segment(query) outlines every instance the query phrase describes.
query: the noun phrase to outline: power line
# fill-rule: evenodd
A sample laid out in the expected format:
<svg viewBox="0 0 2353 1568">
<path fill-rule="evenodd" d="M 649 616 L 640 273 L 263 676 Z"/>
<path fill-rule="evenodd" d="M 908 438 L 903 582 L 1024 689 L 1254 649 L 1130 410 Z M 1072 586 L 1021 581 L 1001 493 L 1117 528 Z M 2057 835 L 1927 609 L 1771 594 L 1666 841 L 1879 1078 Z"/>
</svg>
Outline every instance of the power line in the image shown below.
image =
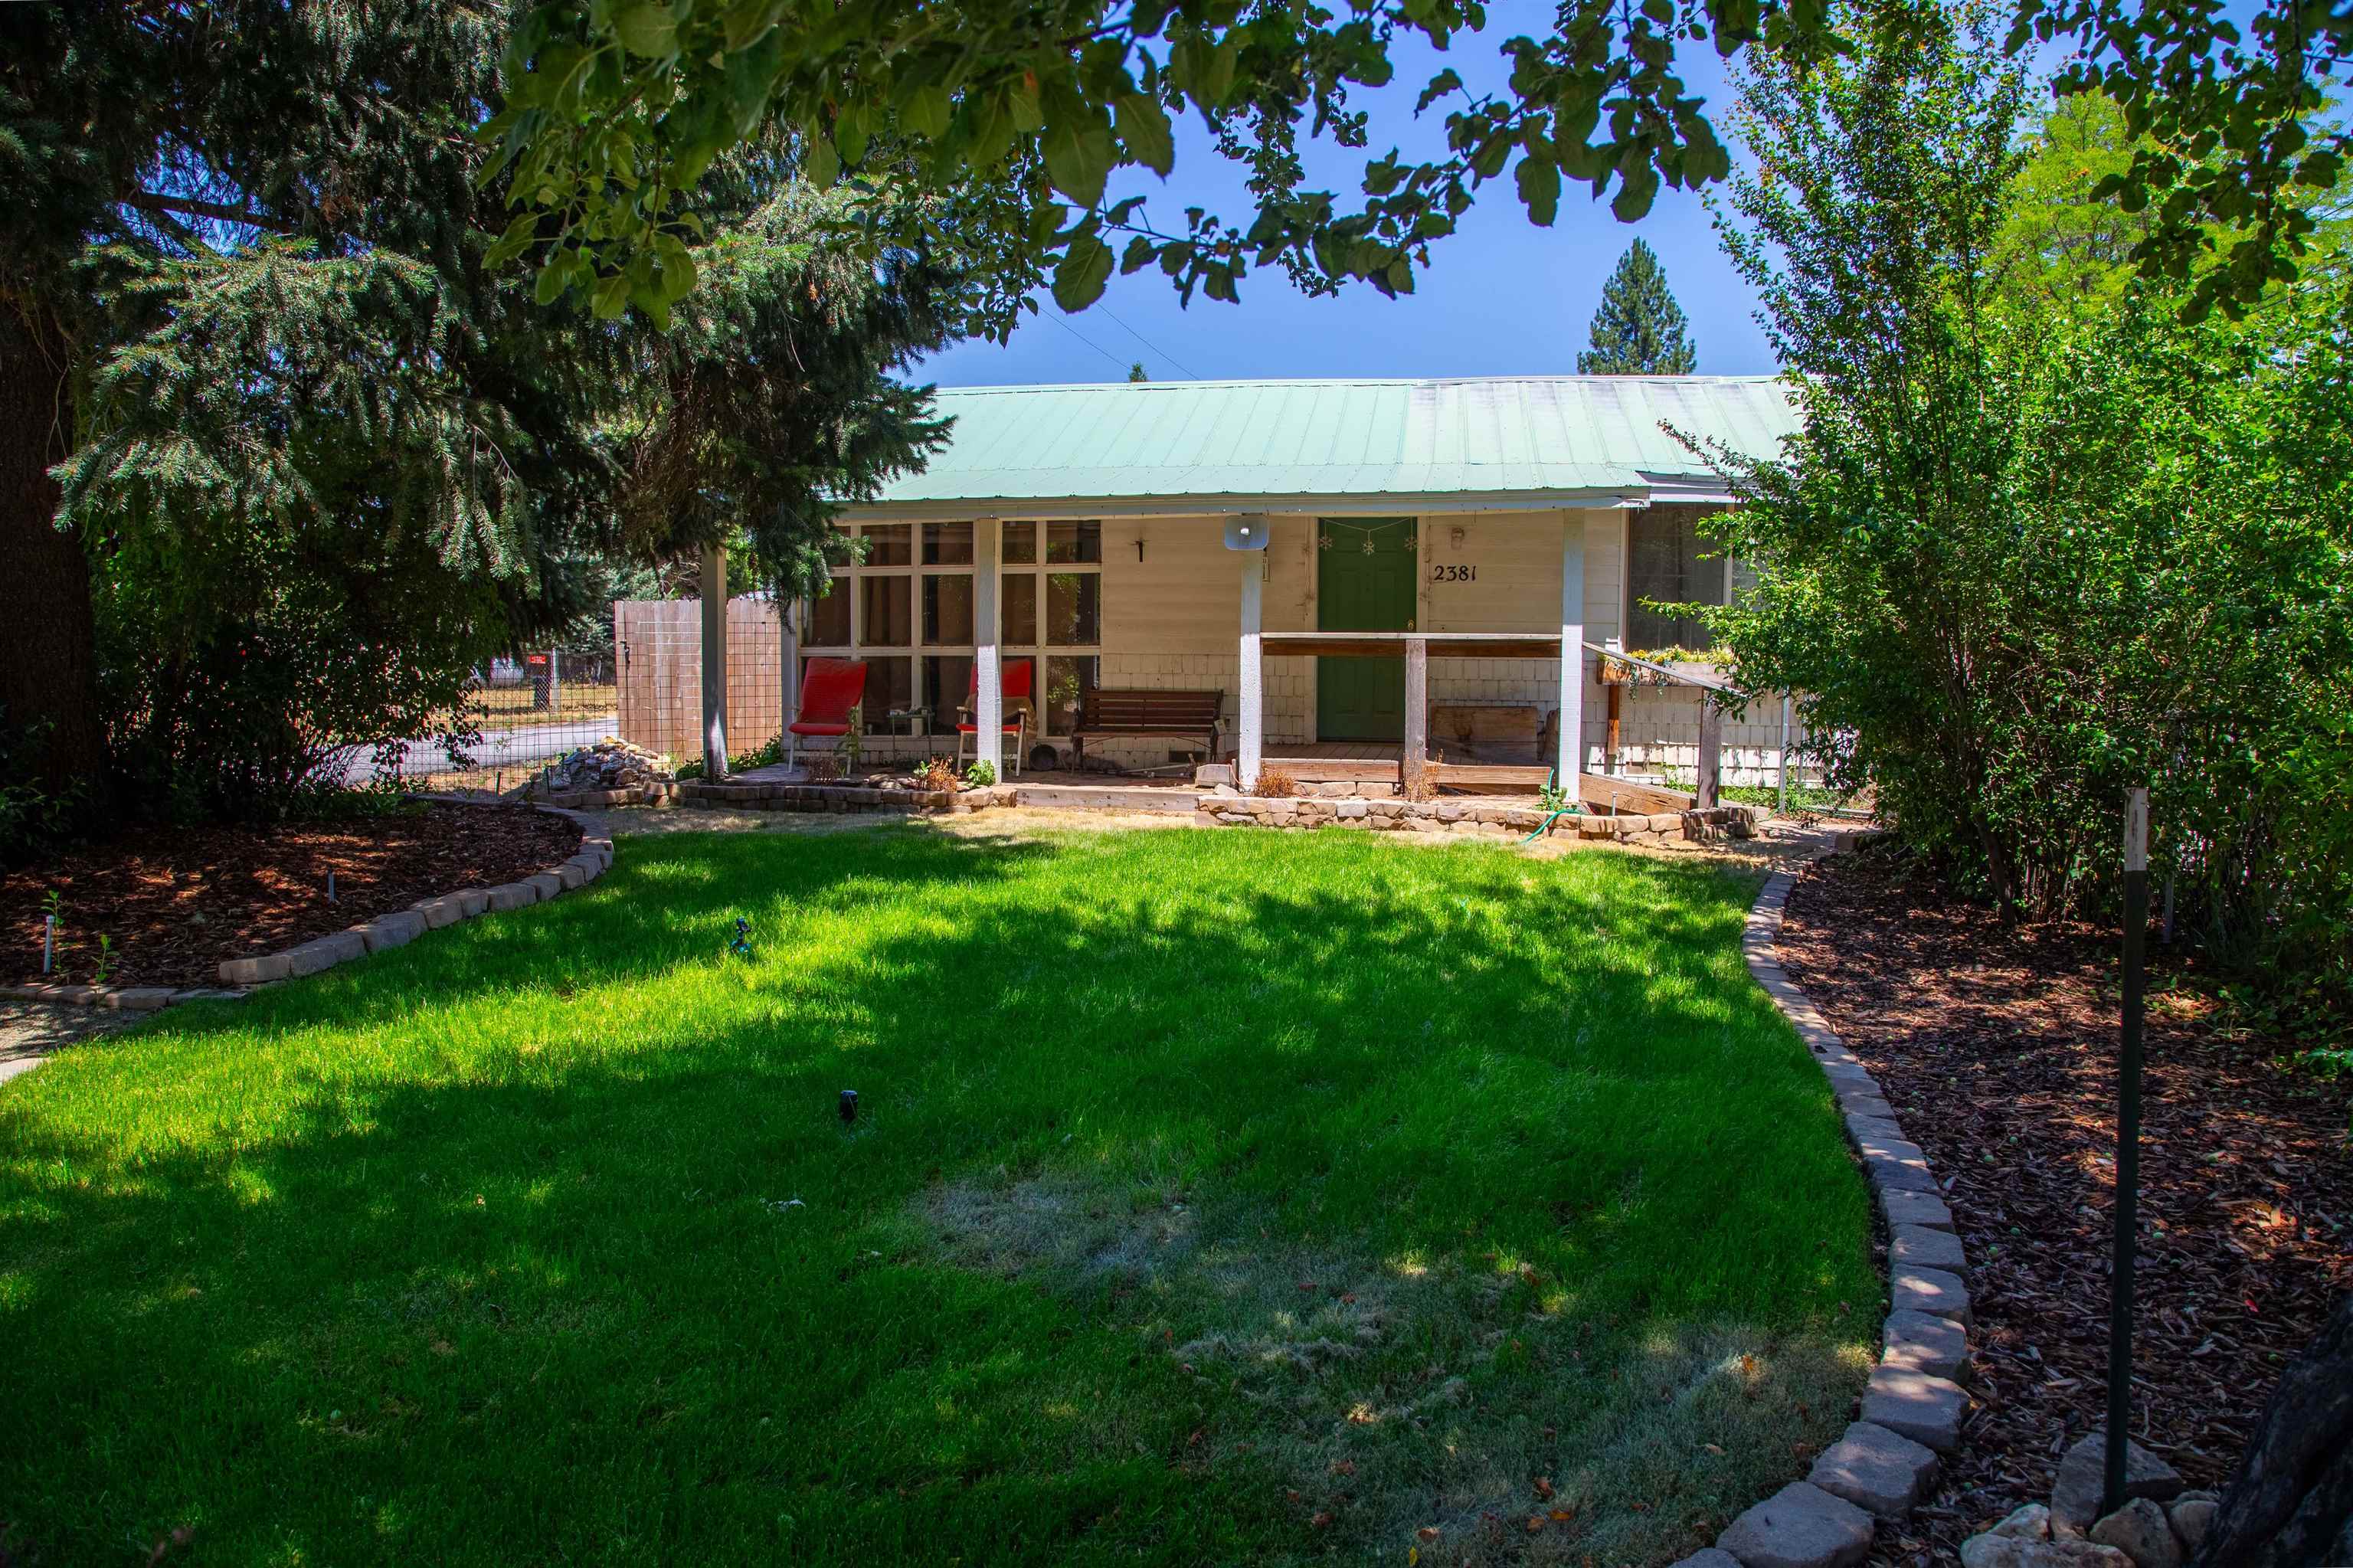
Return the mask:
<svg viewBox="0 0 2353 1568">
<path fill-rule="evenodd" d="M 1095 306 L 1151 352 L 1168 361 L 1190 378 L 1199 380 L 1203 377 L 1165 351 L 1161 350 L 1117 316 L 1105 305 Z"/>
<path fill-rule="evenodd" d="M 1061 317 L 1059 313 L 1045 317 L 1060 325 L 1074 337 L 1115 365 L 1126 367 L 1118 356 L 1111 354 L 1079 332 Z"/>
</svg>

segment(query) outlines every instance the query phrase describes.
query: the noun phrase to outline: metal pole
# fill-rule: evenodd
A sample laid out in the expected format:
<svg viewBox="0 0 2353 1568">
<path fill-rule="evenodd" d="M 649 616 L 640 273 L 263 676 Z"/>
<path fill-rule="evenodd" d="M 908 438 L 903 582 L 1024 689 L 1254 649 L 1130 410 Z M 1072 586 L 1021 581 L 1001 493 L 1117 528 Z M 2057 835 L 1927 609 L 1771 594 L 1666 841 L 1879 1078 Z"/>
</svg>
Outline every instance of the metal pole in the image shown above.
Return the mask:
<svg viewBox="0 0 2353 1568">
<path fill-rule="evenodd" d="M 560 651 L 552 647 L 548 652 L 548 705 L 550 713 L 560 720 L 562 712 L 561 698 Z"/>
<path fill-rule="evenodd" d="M 2144 937 L 2147 916 L 2147 789 L 2144 787 L 2128 790 L 2124 848 L 2124 909 L 2121 1040 L 2108 1371 L 2108 1397 L 2103 1515 L 2125 1506 L 2130 1385 L 2142 1052 Z"/>
</svg>

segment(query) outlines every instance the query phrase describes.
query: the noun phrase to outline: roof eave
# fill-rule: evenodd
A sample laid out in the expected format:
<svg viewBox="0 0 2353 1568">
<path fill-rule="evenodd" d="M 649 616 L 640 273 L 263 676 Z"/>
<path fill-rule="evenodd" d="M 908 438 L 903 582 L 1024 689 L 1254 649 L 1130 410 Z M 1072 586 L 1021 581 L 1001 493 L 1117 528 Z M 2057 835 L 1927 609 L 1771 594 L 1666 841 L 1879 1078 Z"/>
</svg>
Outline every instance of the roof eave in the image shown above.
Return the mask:
<svg viewBox="0 0 2353 1568">
<path fill-rule="evenodd" d="M 1329 516 L 1419 514 L 1639 508 L 1648 503 L 1652 487 L 1567 490 L 1418 493 L 1395 492 L 1240 495 L 1220 494 L 1027 498 L 1023 497 L 966 498 L 853 503 L 840 509 L 843 520 L 863 523 L 958 521 L 987 517 L 1015 521 L 1088 520 L 1111 517 L 1219 516 L 1247 514 L 1308 514 Z"/>
</svg>

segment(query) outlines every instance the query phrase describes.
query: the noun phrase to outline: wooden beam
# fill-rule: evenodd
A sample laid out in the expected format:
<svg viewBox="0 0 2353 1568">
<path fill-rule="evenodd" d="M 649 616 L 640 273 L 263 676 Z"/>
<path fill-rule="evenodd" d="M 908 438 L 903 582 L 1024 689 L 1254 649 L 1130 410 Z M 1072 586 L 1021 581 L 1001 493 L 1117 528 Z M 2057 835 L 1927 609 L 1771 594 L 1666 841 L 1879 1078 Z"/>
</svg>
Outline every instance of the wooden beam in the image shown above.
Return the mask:
<svg viewBox="0 0 2353 1568">
<path fill-rule="evenodd" d="M 1417 796 L 1427 776 L 1429 753 L 1428 734 L 1428 638 L 1414 635 L 1405 640 L 1403 742 L 1400 778 L 1409 800 Z"/>
<path fill-rule="evenodd" d="M 1406 634 L 1269 633 L 1262 638 L 1262 652 L 1267 656 L 1293 657 L 1296 656 L 1395 658 L 1405 653 Z M 1433 658 L 1515 658 L 1554 660 L 1561 655 L 1558 639 L 1542 634 L 1482 635 L 1475 641 L 1468 638 L 1429 633 L 1424 639 Z"/>
</svg>

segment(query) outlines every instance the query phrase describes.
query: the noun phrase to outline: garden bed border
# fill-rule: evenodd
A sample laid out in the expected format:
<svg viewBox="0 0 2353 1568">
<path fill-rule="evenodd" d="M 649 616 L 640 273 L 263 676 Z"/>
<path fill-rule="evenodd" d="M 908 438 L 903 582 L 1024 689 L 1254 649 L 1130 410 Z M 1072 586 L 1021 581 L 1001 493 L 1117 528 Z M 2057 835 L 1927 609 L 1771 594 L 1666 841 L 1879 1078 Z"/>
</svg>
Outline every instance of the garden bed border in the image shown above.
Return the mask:
<svg viewBox="0 0 2353 1568">
<path fill-rule="evenodd" d="M 1868 1555 L 1879 1520 L 1899 1520 L 1936 1488 L 1944 1455 L 1957 1447 L 1970 1397 L 1960 1383 L 1968 1372 L 1970 1316 L 1964 1253 L 1948 1207 L 1922 1149 L 1905 1139 L 1878 1084 L 1780 965 L 1777 944 L 1796 871 L 1777 868 L 1762 886 L 1744 926 L 1743 955 L 1750 972 L 1800 1037 L 1829 1081 L 1888 1238 L 1888 1312 L 1883 1326 L 1883 1354 L 1864 1391 L 1858 1419 L 1815 1460 L 1809 1473 L 1739 1515 L 1712 1546 L 1684 1558 L 1673 1568 L 1848 1568 Z M 1878 834 L 1870 829 L 1831 832 L 1822 854 L 1848 850 Z"/>
<path fill-rule="evenodd" d="M 571 857 L 522 880 L 495 887 L 462 889 L 417 901 L 411 906 L 275 952 L 220 961 L 218 986 L 193 988 L 100 986 L 44 983 L 0 986 L 0 998 L 147 1012 L 198 1000 L 242 1000 L 256 988 L 316 973 L 408 942 L 423 933 L 483 914 L 527 906 L 590 883 L 609 867 L 614 854 L 612 838 L 586 836 L 589 824 L 575 811 L 533 802 L 533 809 L 565 820 L 583 829 L 582 845 Z M 425 800 L 465 805 L 480 803 L 459 796 L 425 795 Z"/>
</svg>

